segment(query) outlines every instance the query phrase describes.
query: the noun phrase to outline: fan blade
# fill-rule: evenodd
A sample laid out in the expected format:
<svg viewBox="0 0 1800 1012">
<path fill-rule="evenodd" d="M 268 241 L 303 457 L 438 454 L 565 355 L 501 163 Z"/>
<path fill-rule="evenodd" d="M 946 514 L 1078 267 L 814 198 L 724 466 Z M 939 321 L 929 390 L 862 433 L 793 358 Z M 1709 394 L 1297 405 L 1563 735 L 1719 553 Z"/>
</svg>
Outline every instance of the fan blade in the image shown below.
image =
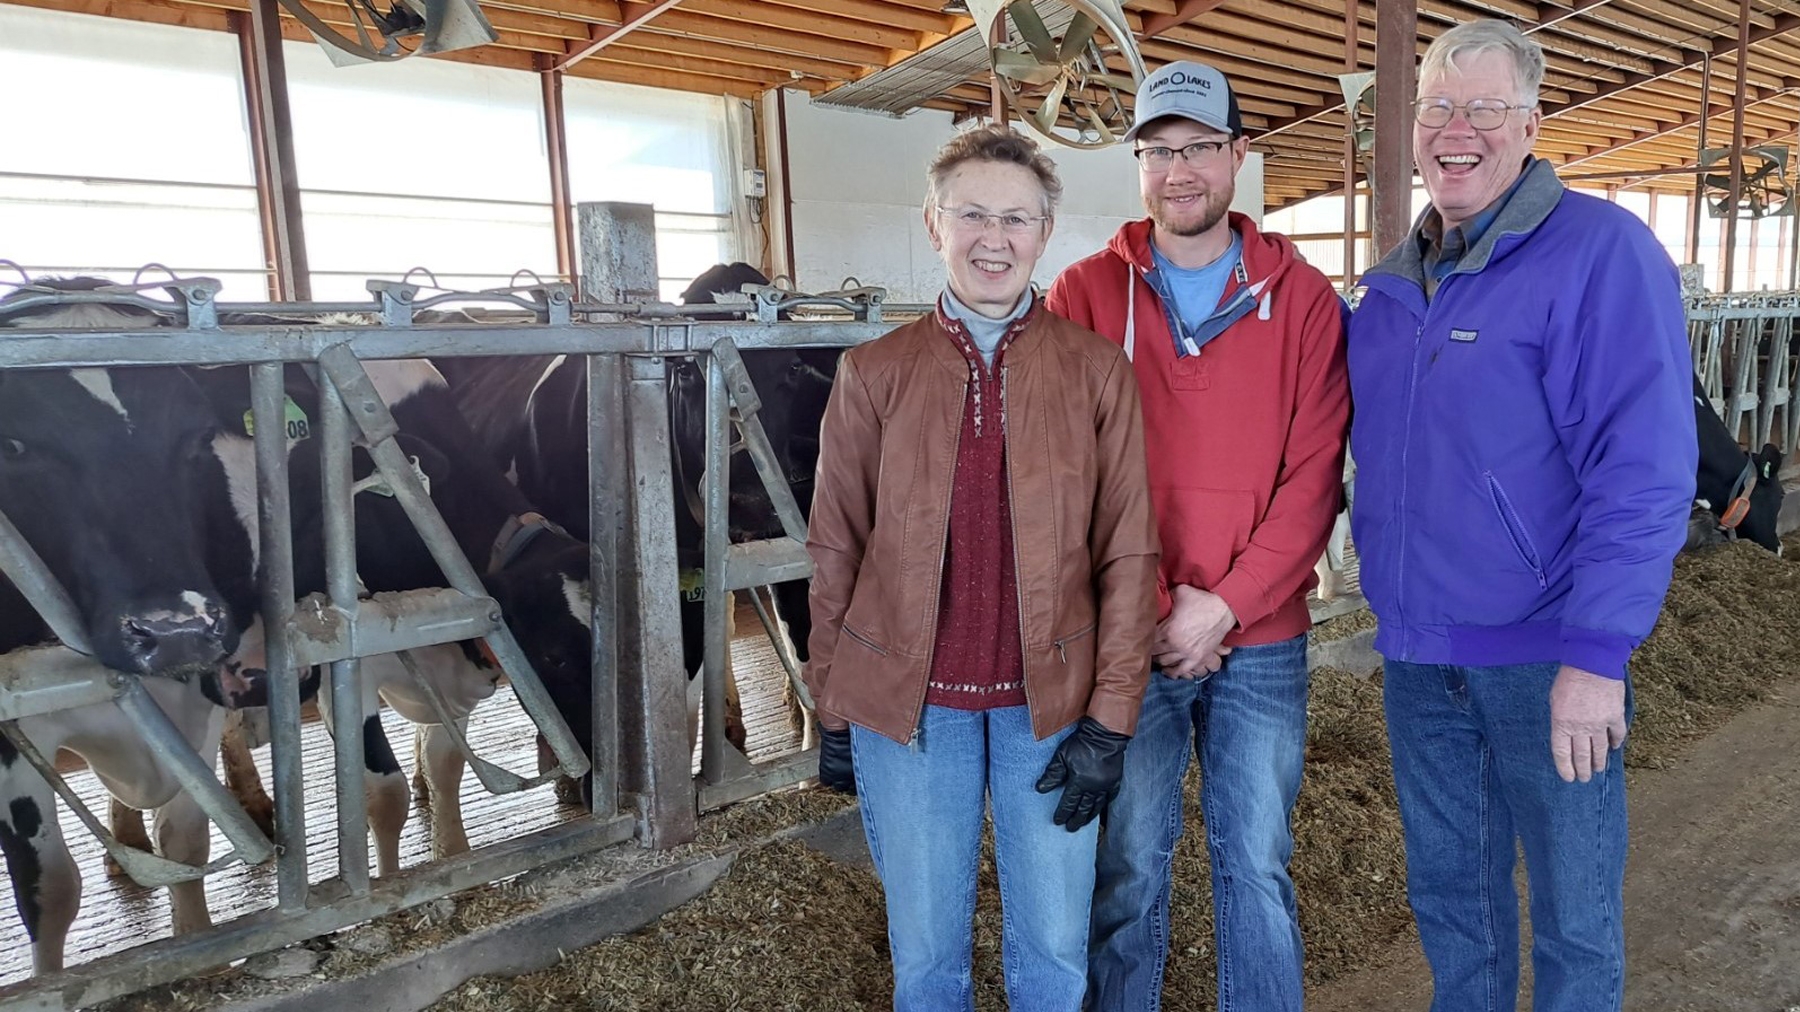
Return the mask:
<svg viewBox="0 0 1800 1012">
<path fill-rule="evenodd" d="M 1063 97 L 1067 86 L 1067 79 L 1059 78 L 1041 104 L 1034 117 L 1041 132 L 1047 134 L 1051 133 L 1060 115 Z"/>
<path fill-rule="evenodd" d="M 1062 68 L 1058 64 L 1042 62 L 1011 50 L 995 48 L 992 54 L 994 72 L 1010 79 L 1034 86 L 1041 86 L 1049 83 L 1062 75 Z"/>
<path fill-rule="evenodd" d="M 1116 136 L 1110 127 L 1094 107 L 1090 106 L 1086 110 L 1089 120 L 1093 126 L 1101 135 L 1105 144 L 1115 144 Z"/>
<path fill-rule="evenodd" d="M 1008 8 L 1020 36 L 1032 54 L 1043 62 L 1059 62 L 1058 49 L 1049 31 L 1030 0 L 1016 0 Z"/>
<path fill-rule="evenodd" d="M 1130 94 L 1135 91 L 1137 84 L 1129 75 L 1107 73 L 1107 74 L 1090 75 L 1087 79 L 1089 83 L 1100 85 Z"/>
<path fill-rule="evenodd" d="M 1059 61 L 1066 64 L 1079 55 L 1096 33 L 1099 24 L 1085 14 L 1077 13 L 1070 23 L 1064 35 L 1058 55 Z"/>
</svg>

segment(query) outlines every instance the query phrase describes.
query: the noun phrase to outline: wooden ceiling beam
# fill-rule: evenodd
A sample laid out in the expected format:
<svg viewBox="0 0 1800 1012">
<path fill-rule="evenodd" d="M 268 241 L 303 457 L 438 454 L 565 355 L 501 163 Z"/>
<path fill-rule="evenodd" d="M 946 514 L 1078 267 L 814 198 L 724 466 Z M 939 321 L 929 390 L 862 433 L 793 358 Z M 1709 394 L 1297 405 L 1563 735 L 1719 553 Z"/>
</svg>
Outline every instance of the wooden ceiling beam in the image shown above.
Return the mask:
<svg viewBox="0 0 1800 1012">
<path fill-rule="evenodd" d="M 755 46 L 774 52 L 814 56 L 871 68 L 884 68 L 892 61 L 888 47 L 800 34 L 782 29 L 757 25 L 696 12 L 694 5 L 690 0 L 688 5 L 669 12 L 656 22 L 657 31 L 728 43 Z"/>
<path fill-rule="evenodd" d="M 590 79 L 680 91 L 752 99 L 766 89 L 736 78 L 719 78 L 624 65 L 602 59 L 593 59 L 579 64 L 567 73 L 568 77 Z"/>
<path fill-rule="evenodd" d="M 1698 112 L 1687 114 L 1674 124 L 1609 144 L 1593 147 L 1581 156 L 1562 163 L 1564 169 L 1616 154 L 1626 149 L 1671 136 L 1684 130 L 1696 128 L 1702 116 Z M 1762 104 L 1795 93 L 1786 89 L 1757 89 L 1746 94 L 1746 107 Z M 1708 106 L 1707 117 L 1717 117 L 1731 114 L 1734 108 L 1729 104 Z"/>
<path fill-rule="evenodd" d="M 880 25 L 943 36 L 951 35 L 973 25 L 971 18 L 944 14 L 941 10 L 928 11 L 913 7 L 897 6 L 884 0 L 762 0 L 757 6 L 777 6 L 837 16 Z"/>
<path fill-rule="evenodd" d="M 1169 14 L 1158 14 L 1145 18 L 1138 36 L 1143 39 L 1156 38 L 1172 28 L 1185 25 L 1220 6 L 1225 0 L 1181 0 L 1175 11 Z"/>
<path fill-rule="evenodd" d="M 824 79 L 851 80 L 864 69 L 859 65 L 833 60 L 772 53 L 759 48 L 685 36 L 666 34 L 652 29 L 639 32 L 630 39 L 630 44 L 637 48 L 699 57 L 754 67 L 786 71 L 796 71 Z"/>
<path fill-rule="evenodd" d="M 622 13 L 626 14 L 626 19 L 616 27 L 593 29 L 590 41 L 570 46 L 565 56 L 556 63 L 554 69 L 567 72 L 570 68 L 631 33 L 639 29 L 683 1 L 681 0 L 659 0 L 646 5 L 633 5 L 628 8 L 621 4 Z"/>
<path fill-rule="evenodd" d="M 734 22 L 805 35 L 852 42 L 884 49 L 916 52 L 920 47 L 920 33 L 852 19 L 745 0 L 685 0 L 684 10 Z"/>
</svg>

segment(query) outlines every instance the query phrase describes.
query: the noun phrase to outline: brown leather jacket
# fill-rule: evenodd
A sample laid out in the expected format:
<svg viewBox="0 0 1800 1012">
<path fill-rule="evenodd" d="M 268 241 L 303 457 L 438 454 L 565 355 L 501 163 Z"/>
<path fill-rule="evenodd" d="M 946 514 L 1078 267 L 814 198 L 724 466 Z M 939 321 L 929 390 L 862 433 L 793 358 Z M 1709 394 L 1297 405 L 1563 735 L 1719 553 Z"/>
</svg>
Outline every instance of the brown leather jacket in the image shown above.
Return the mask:
<svg viewBox="0 0 1800 1012">
<path fill-rule="evenodd" d="M 1156 571 L 1159 547 L 1148 491 L 1143 427 L 1134 372 L 1118 346 L 1043 309 L 1040 302 L 1004 354 L 1002 378 L 1026 691 L 1036 736 L 1042 739 L 1087 714 L 1113 731 L 1133 733 L 1148 675 L 1150 639 L 1156 619 Z M 826 728 L 857 724 L 903 743 L 911 738 L 922 714 L 935 636 L 953 475 L 969 374 L 964 356 L 933 314 L 849 352 L 841 362 L 823 425 L 807 548 L 815 566 L 810 596 L 813 625 L 804 677 Z"/>
</svg>

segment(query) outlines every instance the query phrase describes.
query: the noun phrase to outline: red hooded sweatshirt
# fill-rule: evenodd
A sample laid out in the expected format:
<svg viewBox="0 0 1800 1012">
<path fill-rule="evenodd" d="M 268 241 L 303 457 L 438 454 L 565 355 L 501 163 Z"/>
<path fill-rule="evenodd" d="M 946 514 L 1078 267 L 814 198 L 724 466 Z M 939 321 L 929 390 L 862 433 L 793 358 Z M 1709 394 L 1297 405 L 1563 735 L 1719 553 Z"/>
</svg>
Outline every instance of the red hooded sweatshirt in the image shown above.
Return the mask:
<svg viewBox="0 0 1800 1012">
<path fill-rule="evenodd" d="M 1154 285 L 1150 219 L 1126 223 L 1103 250 L 1065 269 L 1048 292 L 1049 309 L 1126 347 L 1133 360 L 1143 404 L 1152 498 L 1162 542 L 1159 588 L 1160 618 L 1171 613 L 1170 585 L 1188 585 L 1215 593 L 1231 607 L 1240 624 L 1225 637 L 1225 645 L 1267 644 L 1302 634 L 1311 627 L 1305 600 L 1340 504 L 1344 447 L 1350 411 L 1342 303 L 1324 275 L 1301 260 L 1286 236 L 1260 233 L 1248 217 L 1232 212 L 1229 225 L 1242 237 L 1242 267 L 1220 305 L 1253 295 L 1253 307 L 1193 354 L 1178 358 L 1169 317 Z M 1128 297 L 1132 340 L 1127 341 Z"/>
</svg>

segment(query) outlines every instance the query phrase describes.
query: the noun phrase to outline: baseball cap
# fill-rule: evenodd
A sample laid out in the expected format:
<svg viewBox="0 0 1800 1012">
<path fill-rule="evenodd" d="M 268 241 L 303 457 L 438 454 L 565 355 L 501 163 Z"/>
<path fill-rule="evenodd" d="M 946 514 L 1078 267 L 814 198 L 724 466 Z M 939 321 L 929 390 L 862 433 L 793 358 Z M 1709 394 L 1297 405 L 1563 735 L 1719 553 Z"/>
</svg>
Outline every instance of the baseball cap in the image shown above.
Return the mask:
<svg viewBox="0 0 1800 1012">
<path fill-rule="evenodd" d="M 1132 141 L 1142 127 L 1164 116 L 1179 116 L 1227 133 L 1234 138 L 1242 135 L 1244 131 L 1237 99 L 1224 75 L 1214 67 L 1194 61 L 1177 61 L 1167 64 L 1145 78 L 1137 90 L 1133 127 L 1123 136 L 1126 142 Z"/>
</svg>

